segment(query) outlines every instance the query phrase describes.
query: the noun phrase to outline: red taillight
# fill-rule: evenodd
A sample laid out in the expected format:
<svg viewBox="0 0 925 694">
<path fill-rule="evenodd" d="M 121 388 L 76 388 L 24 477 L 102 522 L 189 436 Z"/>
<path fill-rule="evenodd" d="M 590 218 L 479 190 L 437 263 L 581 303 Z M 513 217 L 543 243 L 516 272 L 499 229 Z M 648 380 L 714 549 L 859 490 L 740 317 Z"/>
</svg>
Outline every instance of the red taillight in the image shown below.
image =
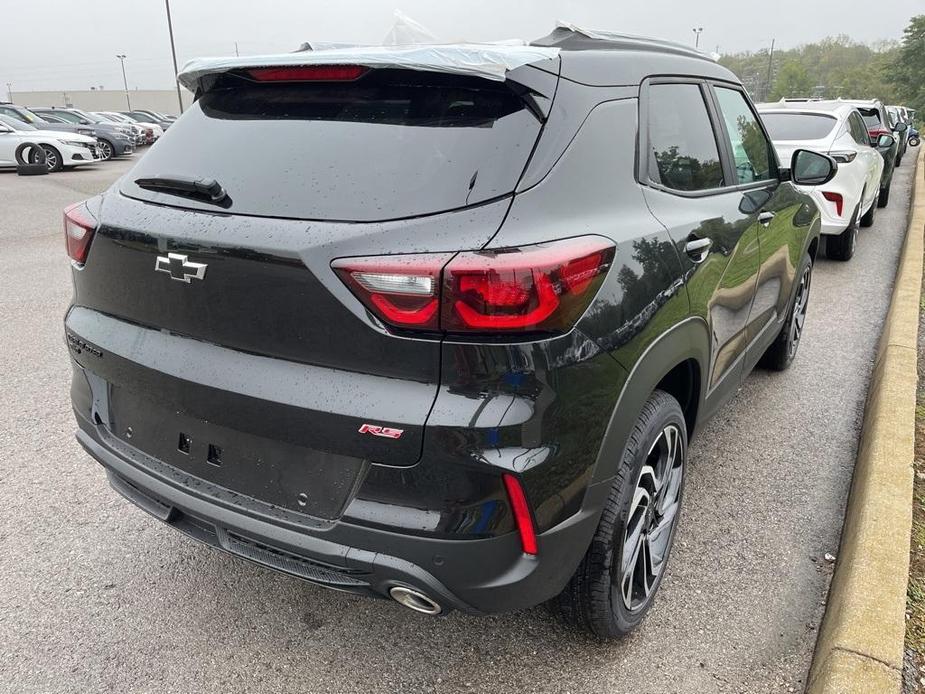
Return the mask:
<svg viewBox="0 0 925 694">
<path fill-rule="evenodd" d="M 520 537 L 523 552 L 532 555 L 536 555 L 538 551 L 536 533 L 532 517 L 523 488 L 518 478 L 510 474 L 504 474 L 503 479 L 510 503 L 514 518 Z"/>
<path fill-rule="evenodd" d="M 248 69 L 247 73 L 252 79 L 263 82 L 296 81 L 353 81 L 367 73 L 370 68 L 354 65 L 317 65 L 313 66 L 287 66 L 254 68 Z"/>
<path fill-rule="evenodd" d="M 569 330 L 588 307 L 612 262 L 615 249 L 612 243 L 599 237 L 586 237 L 512 249 L 459 253 L 444 270 L 441 327 L 448 332 L 563 332 Z"/>
<path fill-rule="evenodd" d="M 842 216 L 844 199 L 841 194 L 834 192 L 822 192 L 823 197 L 828 201 L 834 203 L 836 208 L 836 212 L 839 217 Z"/>
<path fill-rule="evenodd" d="M 878 140 L 881 135 L 891 135 L 890 131 L 882 127 L 874 128 L 868 130 L 869 136 L 872 141 Z"/>
<path fill-rule="evenodd" d="M 531 332 L 554 333 L 567 332 L 582 315 L 596 294 L 613 260 L 615 249 L 614 244 L 600 237 L 582 237 L 562 241 L 510 249 L 443 254 L 399 255 L 335 260 L 332 267 L 364 305 L 387 324 L 400 328 L 465 333 Z"/>
<path fill-rule="evenodd" d="M 65 209 L 64 214 L 64 225 L 66 240 L 66 246 L 68 255 L 72 260 L 81 265 L 85 263 L 97 223 L 87 210 L 84 203 L 78 203 Z"/>
<path fill-rule="evenodd" d="M 421 254 L 339 259 L 331 264 L 341 278 L 366 307 L 388 324 L 401 328 L 411 328 L 423 330 L 437 330 L 439 326 L 439 289 L 440 271 L 453 254 Z"/>
</svg>

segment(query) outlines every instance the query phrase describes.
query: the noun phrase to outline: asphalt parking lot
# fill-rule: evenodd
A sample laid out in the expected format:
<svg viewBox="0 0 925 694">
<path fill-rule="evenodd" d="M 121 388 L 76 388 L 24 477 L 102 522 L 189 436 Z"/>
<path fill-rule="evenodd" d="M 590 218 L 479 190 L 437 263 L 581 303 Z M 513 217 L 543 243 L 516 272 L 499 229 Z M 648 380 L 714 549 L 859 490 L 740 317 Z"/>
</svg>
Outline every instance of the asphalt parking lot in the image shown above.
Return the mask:
<svg viewBox="0 0 925 694">
<path fill-rule="evenodd" d="M 879 211 L 874 228 L 861 230 L 857 254 L 849 264 L 820 259 L 816 268 L 806 331 L 797 361 L 786 374 L 754 373 L 731 403 L 695 438 L 678 541 L 658 602 L 642 628 L 627 641 L 602 645 L 559 625 L 543 608 L 481 619 L 455 614 L 436 619 L 414 614 L 390 602 L 364 599 L 320 589 L 202 547 L 131 506 L 108 487 L 103 472 L 75 443 L 68 396 L 70 367 L 60 324 L 71 293 L 60 209 L 106 187 L 132 163 L 117 161 L 82 170 L 32 178 L 0 173 L 0 323 L 3 327 L 0 468 L 0 692 L 56 692 L 765 692 L 802 690 L 832 570 L 824 555 L 836 552 L 876 343 L 886 312 L 906 220 L 914 157 L 910 155 L 896 173 L 890 207 Z"/>
</svg>

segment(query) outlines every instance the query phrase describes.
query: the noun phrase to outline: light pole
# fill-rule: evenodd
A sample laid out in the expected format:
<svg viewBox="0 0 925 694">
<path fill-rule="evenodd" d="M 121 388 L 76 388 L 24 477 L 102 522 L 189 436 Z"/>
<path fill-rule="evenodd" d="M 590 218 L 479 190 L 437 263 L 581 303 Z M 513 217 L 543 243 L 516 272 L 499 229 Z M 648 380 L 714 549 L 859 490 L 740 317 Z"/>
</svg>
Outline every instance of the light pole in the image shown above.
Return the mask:
<svg viewBox="0 0 925 694">
<path fill-rule="evenodd" d="M 129 111 L 132 111 L 130 100 L 129 91 L 127 85 L 127 81 L 125 69 L 124 62 L 127 56 L 123 54 L 120 54 L 116 56 L 120 61 L 122 69 L 123 77 L 124 88 L 127 105 Z"/>
<path fill-rule="evenodd" d="M 772 39 L 769 52 L 768 67 L 766 91 L 765 96 L 765 100 L 769 99 L 772 88 L 773 70 L 773 58 L 776 40 L 777 39 Z"/>
<path fill-rule="evenodd" d="M 183 106 L 180 85 L 177 77 L 178 73 L 178 69 L 177 62 L 170 10 L 169 0 L 165 0 L 166 11 L 168 24 L 174 71 L 174 78 L 176 85 L 179 108 L 180 113 L 183 114 Z"/>
<path fill-rule="evenodd" d="M 691 29 L 695 35 L 695 48 L 699 48 L 700 36 L 703 31 L 703 27 L 699 27 Z"/>
<path fill-rule="evenodd" d="M 12 93 L 12 83 L 7 81 L 6 85 L 8 90 L 8 98 L 11 103 L 13 102 Z"/>
</svg>

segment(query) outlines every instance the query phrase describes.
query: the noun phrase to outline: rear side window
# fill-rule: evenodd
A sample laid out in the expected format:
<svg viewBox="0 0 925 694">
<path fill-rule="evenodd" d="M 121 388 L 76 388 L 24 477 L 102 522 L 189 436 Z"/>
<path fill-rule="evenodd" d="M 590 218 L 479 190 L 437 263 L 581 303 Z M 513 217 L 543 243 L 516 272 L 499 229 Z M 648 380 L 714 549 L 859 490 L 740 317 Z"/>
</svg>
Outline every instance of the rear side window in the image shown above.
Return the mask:
<svg viewBox="0 0 925 694">
<path fill-rule="evenodd" d="M 229 75 L 223 76 L 176 121 L 155 148 L 146 154 L 122 184 L 123 194 L 168 205 L 213 210 L 205 203 L 138 188 L 133 181 L 157 175 L 215 179 L 228 193 L 228 213 L 318 220 L 379 221 L 447 211 L 502 197 L 514 190 L 538 136 L 541 124 L 507 83 L 435 73 L 394 70 L 373 70 L 353 82 L 311 82 L 261 83 Z"/>
<path fill-rule="evenodd" d="M 757 117 L 741 92 L 732 89 L 717 87 L 715 91 L 730 140 L 734 159 L 738 183 L 743 184 L 768 180 L 773 178 L 771 144 L 762 129 Z"/>
<path fill-rule="evenodd" d="M 852 112 L 849 116 L 848 121 L 849 132 L 854 140 L 861 145 L 870 145 L 870 137 L 868 133 L 867 127 L 861 117 L 856 112 Z"/>
<path fill-rule="evenodd" d="M 787 113 L 762 113 L 762 120 L 772 139 L 776 141 L 811 140 L 824 139 L 831 134 L 837 123 L 837 119 L 832 116 L 817 114 Z"/>
<path fill-rule="evenodd" d="M 61 120 L 77 124 L 81 119 L 80 117 L 72 113 L 68 112 L 59 111 L 49 114 L 55 117 L 60 118 Z M 47 112 L 38 112 L 42 115 Z"/>
<path fill-rule="evenodd" d="M 716 139 L 700 86 L 693 84 L 658 84 L 650 86 L 648 104 L 648 128 L 649 174 L 653 181 L 671 189 L 688 192 L 721 188 L 725 183 Z"/>
</svg>

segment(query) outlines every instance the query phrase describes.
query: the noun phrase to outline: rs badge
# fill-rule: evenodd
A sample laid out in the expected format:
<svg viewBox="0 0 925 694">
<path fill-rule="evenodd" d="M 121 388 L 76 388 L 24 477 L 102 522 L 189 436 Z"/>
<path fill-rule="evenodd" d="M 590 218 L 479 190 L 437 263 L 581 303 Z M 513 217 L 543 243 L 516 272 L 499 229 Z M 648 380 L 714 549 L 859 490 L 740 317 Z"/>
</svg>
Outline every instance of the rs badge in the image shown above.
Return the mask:
<svg viewBox="0 0 925 694">
<path fill-rule="evenodd" d="M 375 436 L 396 439 L 400 438 L 404 432 L 404 430 L 368 424 L 364 424 L 359 428 L 358 432 L 362 434 L 369 434 Z"/>
</svg>

